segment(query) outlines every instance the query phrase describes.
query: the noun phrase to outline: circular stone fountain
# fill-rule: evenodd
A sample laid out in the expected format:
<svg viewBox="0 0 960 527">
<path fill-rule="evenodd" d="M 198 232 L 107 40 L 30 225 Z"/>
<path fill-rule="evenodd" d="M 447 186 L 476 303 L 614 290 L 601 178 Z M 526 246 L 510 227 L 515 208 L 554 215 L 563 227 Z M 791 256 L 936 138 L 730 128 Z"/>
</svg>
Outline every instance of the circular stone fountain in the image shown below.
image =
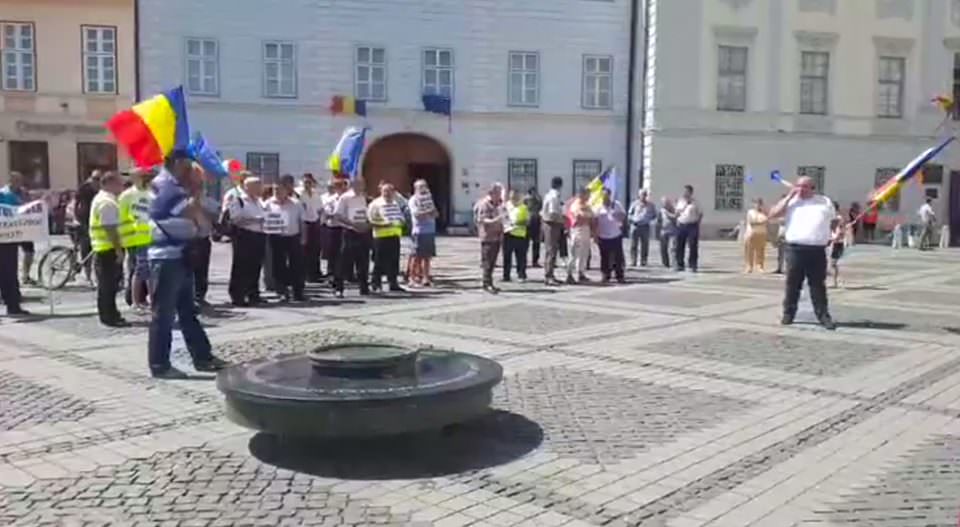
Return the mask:
<svg viewBox="0 0 960 527">
<path fill-rule="evenodd" d="M 259 360 L 232 366 L 218 374 L 217 387 L 226 395 L 227 418 L 242 426 L 281 436 L 362 437 L 399 434 L 440 428 L 474 418 L 489 410 L 493 387 L 502 380 L 502 367 L 492 360 L 465 353 L 431 350 L 416 350 L 385 344 L 339 344 L 321 347 L 307 354 Z"/>
</svg>

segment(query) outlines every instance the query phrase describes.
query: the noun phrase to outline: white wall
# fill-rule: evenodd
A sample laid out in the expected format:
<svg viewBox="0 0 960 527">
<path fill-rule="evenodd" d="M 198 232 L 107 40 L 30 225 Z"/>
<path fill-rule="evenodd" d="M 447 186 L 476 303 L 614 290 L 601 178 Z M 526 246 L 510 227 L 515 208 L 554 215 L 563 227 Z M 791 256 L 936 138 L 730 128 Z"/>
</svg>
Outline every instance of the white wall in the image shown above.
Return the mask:
<svg viewBox="0 0 960 527">
<path fill-rule="evenodd" d="M 282 172 L 322 171 L 322 164 L 345 126 L 361 122 L 354 118 L 330 115 L 327 108 L 333 95 L 353 95 L 354 46 L 361 44 L 384 46 L 387 54 L 388 102 L 368 104 L 368 121 L 375 137 L 402 131 L 423 132 L 444 143 L 453 158 L 453 201 L 461 222 L 482 186 L 507 177 L 507 157 L 538 158 L 538 183 L 545 191 L 552 176 L 562 176 L 570 185 L 573 159 L 590 158 L 621 166 L 625 163 L 625 125 L 629 22 L 628 1 L 560 0 L 545 2 L 530 0 L 203 0 L 141 0 L 143 95 L 184 82 L 184 37 L 215 37 L 220 43 L 220 96 L 212 97 L 190 96 L 191 122 L 227 155 L 244 159 L 247 152 L 279 152 Z M 454 48 L 456 62 L 453 131 L 448 133 L 446 118 L 421 111 L 421 49 L 434 46 Z M 268 99 L 261 97 L 261 42 L 268 39 L 294 40 L 298 51 L 298 98 Z M 536 51 L 541 55 L 539 108 L 519 108 L 507 106 L 507 63 L 509 51 Z M 585 110 L 580 107 L 582 57 L 585 53 L 614 55 L 613 110 Z"/>
<path fill-rule="evenodd" d="M 945 0 L 698 0 L 658 1 L 656 96 L 653 109 L 648 180 L 654 194 L 678 194 L 684 183 L 694 184 L 706 210 L 706 230 L 735 225 L 744 212 L 714 211 L 714 177 L 716 164 L 743 164 L 756 181 L 745 186 L 745 208 L 754 195 L 773 199 L 783 191 L 768 180 L 773 168 L 794 179 L 798 165 L 826 166 L 826 193 L 846 206 L 854 200 L 863 203 L 873 187 L 876 168 L 902 167 L 935 141 L 934 132 L 943 116 L 929 101 L 933 95 L 952 92 L 953 53 L 960 50 L 960 8 Z M 717 46 L 725 44 L 749 47 L 747 112 L 716 111 Z M 806 50 L 830 51 L 829 108 L 826 116 L 799 115 L 800 54 Z M 902 119 L 877 118 L 878 57 L 897 56 L 906 58 L 906 77 Z M 955 147 L 936 162 L 946 165 L 938 206 L 945 217 L 950 167 L 960 167 L 960 151 Z M 903 194 L 899 216 L 912 221 L 923 196 L 920 186 L 913 184 Z"/>
</svg>

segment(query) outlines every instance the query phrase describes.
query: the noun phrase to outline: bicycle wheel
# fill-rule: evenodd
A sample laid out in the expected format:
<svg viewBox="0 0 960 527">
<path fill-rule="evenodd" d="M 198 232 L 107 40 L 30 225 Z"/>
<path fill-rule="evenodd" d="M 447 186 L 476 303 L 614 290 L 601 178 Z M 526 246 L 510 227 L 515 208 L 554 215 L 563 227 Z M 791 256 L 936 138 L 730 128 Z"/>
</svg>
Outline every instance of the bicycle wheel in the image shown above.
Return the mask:
<svg viewBox="0 0 960 527">
<path fill-rule="evenodd" d="M 74 250 L 68 247 L 56 246 L 51 248 L 44 254 L 39 263 L 38 270 L 40 284 L 48 290 L 58 290 L 64 287 L 73 277 L 75 273 L 75 257 Z"/>
</svg>

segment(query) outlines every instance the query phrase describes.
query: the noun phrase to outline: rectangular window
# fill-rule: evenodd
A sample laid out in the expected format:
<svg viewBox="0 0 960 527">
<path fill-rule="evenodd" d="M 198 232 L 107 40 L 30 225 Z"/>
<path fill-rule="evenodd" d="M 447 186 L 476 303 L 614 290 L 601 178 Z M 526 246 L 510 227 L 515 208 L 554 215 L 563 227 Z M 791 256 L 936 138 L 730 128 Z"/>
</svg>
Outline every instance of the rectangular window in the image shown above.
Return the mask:
<svg viewBox="0 0 960 527">
<path fill-rule="evenodd" d="M 800 92 L 800 113 L 823 115 L 827 114 L 828 106 L 829 52 L 802 52 L 801 61 Z"/>
<path fill-rule="evenodd" d="M 82 26 L 82 40 L 83 80 L 85 93 L 92 93 L 113 94 L 117 93 L 117 73 L 116 69 L 117 31 L 115 27 Z"/>
<path fill-rule="evenodd" d="M 602 172 L 602 161 L 590 159 L 575 159 L 573 162 L 572 183 L 571 192 L 575 194 L 580 188 L 585 186 Z"/>
<path fill-rule="evenodd" d="M 744 47 L 724 46 L 719 46 L 718 59 L 717 102 L 717 109 L 721 111 L 745 111 L 747 94 L 747 66 L 748 48 Z"/>
<path fill-rule="evenodd" d="M 941 185 L 943 182 L 943 174 L 944 170 L 942 165 L 936 164 L 925 164 L 921 173 L 922 183 L 929 185 Z"/>
<path fill-rule="evenodd" d="M 295 98 L 297 94 L 295 45 L 291 42 L 263 42 L 263 61 L 264 65 L 263 78 L 263 92 L 265 97 L 276 98 Z"/>
<path fill-rule="evenodd" d="M 537 188 L 537 159 L 526 159 L 510 158 L 508 161 L 508 188 L 520 192 L 525 192 L 530 188 Z"/>
<path fill-rule="evenodd" d="M 246 159 L 246 165 L 247 169 L 258 176 L 267 185 L 275 184 L 279 178 L 279 154 L 275 153 L 262 153 L 252 152 L 247 154 Z"/>
<path fill-rule="evenodd" d="M 594 56 L 588 55 L 583 57 L 582 86 L 582 107 L 589 109 L 612 109 L 612 68 L 613 60 L 612 56 Z"/>
<path fill-rule="evenodd" d="M 360 100 L 383 101 L 387 100 L 387 69 L 385 48 L 360 46 L 355 49 L 355 97 Z"/>
<path fill-rule="evenodd" d="M 452 98 L 454 90 L 454 59 L 453 50 L 449 49 L 428 48 L 423 51 L 423 94 L 442 95 Z"/>
<path fill-rule="evenodd" d="M 539 102 L 539 72 L 540 64 L 538 52 L 510 52 L 508 62 L 508 103 L 513 106 L 537 106 Z"/>
<path fill-rule="evenodd" d="M 726 210 L 736 211 L 737 210 L 743 210 L 743 199 L 744 167 L 740 165 L 716 165 L 715 176 L 715 210 L 721 211 Z"/>
<path fill-rule="evenodd" d="M 877 116 L 887 118 L 903 118 L 903 100 L 905 69 L 905 59 L 901 57 L 880 57 L 879 65 Z"/>
<path fill-rule="evenodd" d="M 35 64 L 36 64 L 34 27 L 32 23 L 0 22 L 0 66 L 2 70 L 2 89 L 13 91 L 35 91 L 36 87 Z"/>
<path fill-rule="evenodd" d="M 115 144 L 109 143 L 77 143 L 77 154 L 78 184 L 83 183 L 90 175 L 95 170 L 107 171 L 117 169 L 117 148 Z"/>
<path fill-rule="evenodd" d="M 890 179 L 896 176 L 900 170 L 899 168 L 877 168 L 875 175 L 875 184 L 874 188 L 878 188 Z M 899 211 L 900 196 L 898 192 L 897 195 L 891 198 L 883 205 L 881 210 L 885 210 L 893 212 Z"/>
<path fill-rule="evenodd" d="M 825 177 L 825 167 L 821 166 L 799 166 L 797 172 L 797 177 L 810 177 L 814 182 L 816 191 L 820 193 L 824 193 Z"/>
<path fill-rule="evenodd" d="M 198 38 L 187 38 L 186 43 L 186 88 L 189 93 L 200 95 L 219 95 L 219 48 L 217 40 Z"/>
<path fill-rule="evenodd" d="M 8 141 L 9 163 L 9 170 L 19 172 L 24 176 L 26 188 L 35 189 L 49 189 L 49 174 L 48 143 L 43 141 Z"/>
</svg>

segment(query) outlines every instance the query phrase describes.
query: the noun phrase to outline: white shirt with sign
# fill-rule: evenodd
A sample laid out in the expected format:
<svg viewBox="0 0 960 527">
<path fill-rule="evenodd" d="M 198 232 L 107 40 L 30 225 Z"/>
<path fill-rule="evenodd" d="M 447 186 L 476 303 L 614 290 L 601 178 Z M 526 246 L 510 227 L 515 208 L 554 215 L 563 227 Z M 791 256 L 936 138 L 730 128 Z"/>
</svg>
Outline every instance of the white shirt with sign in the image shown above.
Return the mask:
<svg viewBox="0 0 960 527">
<path fill-rule="evenodd" d="M 304 221 L 312 223 L 318 221 L 321 217 L 323 206 L 323 197 L 315 188 L 308 194 L 306 189 L 302 187 L 297 189 L 297 193 L 305 211 Z"/>
<path fill-rule="evenodd" d="M 837 213 L 831 200 L 821 195 L 815 195 L 806 199 L 802 199 L 798 196 L 791 199 L 787 206 L 785 218 L 785 232 L 784 236 L 786 243 L 791 244 L 826 247 L 832 240 L 831 223 Z"/>
<path fill-rule="evenodd" d="M 596 207 L 594 211 L 597 219 L 597 238 L 606 240 L 614 239 L 622 235 L 623 219 L 625 215 L 625 209 L 619 201 L 615 201 L 608 205 L 603 205 Z"/>
<path fill-rule="evenodd" d="M 334 222 L 334 214 L 336 210 L 340 195 L 334 192 L 328 192 L 321 195 L 320 200 L 321 200 L 320 217 L 326 226 L 331 227 L 340 226 Z"/>
<path fill-rule="evenodd" d="M 277 197 L 272 197 L 264 202 L 264 215 L 263 230 L 267 235 L 295 236 L 300 234 L 301 230 L 301 225 L 304 221 L 305 213 L 304 207 L 299 201 L 294 198 L 289 198 L 282 203 Z"/>
<path fill-rule="evenodd" d="M 365 231 L 369 230 L 369 225 L 367 215 L 368 209 L 365 197 L 358 195 L 351 189 L 341 195 L 337 201 L 335 210 L 334 217 L 340 220 L 336 224 L 355 231 Z"/>
</svg>

